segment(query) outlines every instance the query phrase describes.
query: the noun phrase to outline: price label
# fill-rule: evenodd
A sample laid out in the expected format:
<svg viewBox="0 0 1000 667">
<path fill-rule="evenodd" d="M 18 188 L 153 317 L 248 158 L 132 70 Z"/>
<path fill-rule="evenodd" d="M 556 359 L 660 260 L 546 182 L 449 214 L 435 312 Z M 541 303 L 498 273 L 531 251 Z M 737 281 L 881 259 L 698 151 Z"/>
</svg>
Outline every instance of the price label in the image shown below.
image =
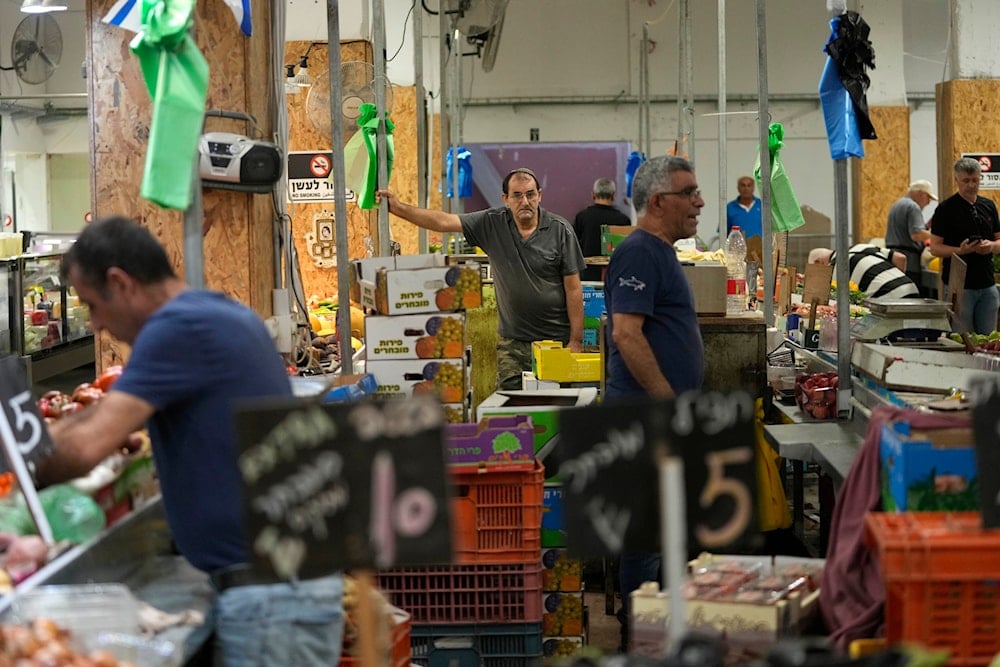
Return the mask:
<svg viewBox="0 0 1000 667">
<path fill-rule="evenodd" d="M 755 477 L 753 432 L 754 402 L 749 393 L 688 392 L 669 402 L 649 401 L 618 405 L 587 407 L 560 412 L 560 448 L 550 455 L 563 482 L 567 545 L 571 556 L 584 558 L 625 553 L 661 551 L 658 461 L 667 456 L 683 458 L 688 542 L 692 548 L 716 550 L 750 544 L 756 535 Z"/>
<path fill-rule="evenodd" d="M 402 401 L 327 405 L 293 399 L 241 405 L 235 410 L 239 448 L 238 463 L 244 487 L 244 502 L 253 569 L 276 580 L 308 579 L 355 567 L 378 568 L 448 562 L 452 559 L 448 484 L 445 472 L 442 410 L 438 402 L 425 396 Z"/>
<path fill-rule="evenodd" d="M 8 455 L 15 451 L 24 461 L 36 461 L 47 457 L 53 450 L 52 442 L 27 381 L 27 375 L 21 360 L 15 356 L 7 356 L 0 359 L 0 428 L 0 436 L 4 441 Z M 3 471 L 10 469 L 4 465 Z"/>
</svg>

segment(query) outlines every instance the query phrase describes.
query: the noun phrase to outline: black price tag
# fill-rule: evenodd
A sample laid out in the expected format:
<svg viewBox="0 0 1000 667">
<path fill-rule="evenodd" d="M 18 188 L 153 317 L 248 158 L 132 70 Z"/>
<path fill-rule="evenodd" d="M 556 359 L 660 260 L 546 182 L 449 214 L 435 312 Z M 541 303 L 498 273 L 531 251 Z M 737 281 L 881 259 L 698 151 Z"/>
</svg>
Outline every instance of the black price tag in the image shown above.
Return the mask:
<svg viewBox="0 0 1000 667">
<path fill-rule="evenodd" d="M 443 437 L 443 413 L 439 403 L 430 398 L 417 397 L 403 401 L 324 405 L 295 399 L 242 404 L 235 412 L 250 554 L 254 569 L 278 580 L 308 579 L 355 567 L 378 568 L 452 561 L 449 490 L 445 469 Z"/>
<path fill-rule="evenodd" d="M 13 443 L 17 454 L 26 461 L 37 461 L 45 458 L 53 452 L 53 444 L 27 381 L 27 375 L 21 360 L 15 356 L 7 356 L 0 359 L 0 429 L 0 436 L 6 444 Z M 0 460 L 0 471 L 7 471 L 9 467 L 6 460 Z M 8 457 L 13 449 L 8 447 Z"/>
<path fill-rule="evenodd" d="M 658 465 L 663 456 L 680 457 L 684 463 L 686 514 L 689 547 L 715 551 L 747 544 L 756 535 L 755 474 L 753 430 L 754 402 L 749 393 L 689 392 L 670 402 L 636 401 L 626 404 L 580 408 L 560 412 L 561 446 L 550 455 L 564 487 L 564 507 L 568 549 L 572 557 L 584 558 L 627 553 L 660 551 L 660 509 Z"/>
<path fill-rule="evenodd" d="M 990 529 L 1000 528 L 1000 378 L 992 377 L 980 377 L 972 381 L 971 393 L 973 402 L 973 423 L 978 481 L 983 528 Z"/>
</svg>

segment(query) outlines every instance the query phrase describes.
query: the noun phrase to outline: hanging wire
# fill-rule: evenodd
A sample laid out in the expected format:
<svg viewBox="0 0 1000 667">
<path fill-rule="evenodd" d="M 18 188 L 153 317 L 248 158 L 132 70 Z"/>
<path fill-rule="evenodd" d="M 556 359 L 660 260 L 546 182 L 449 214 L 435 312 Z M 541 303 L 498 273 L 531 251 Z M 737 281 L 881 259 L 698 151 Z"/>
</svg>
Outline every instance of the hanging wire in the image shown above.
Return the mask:
<svg viewBox="0 0 1000 667">
<path fill-rule="evenodd" d="M 397 57 L 404 45 L 407 31 L 406 30 L 407 25 L 415 7 L 416 1 L 411 2 L 410 8 L 404 20 L 402 29 L 403 35 L 400 45 L 394 53 L 386 62 L 392 62 Z"/>
</svg>

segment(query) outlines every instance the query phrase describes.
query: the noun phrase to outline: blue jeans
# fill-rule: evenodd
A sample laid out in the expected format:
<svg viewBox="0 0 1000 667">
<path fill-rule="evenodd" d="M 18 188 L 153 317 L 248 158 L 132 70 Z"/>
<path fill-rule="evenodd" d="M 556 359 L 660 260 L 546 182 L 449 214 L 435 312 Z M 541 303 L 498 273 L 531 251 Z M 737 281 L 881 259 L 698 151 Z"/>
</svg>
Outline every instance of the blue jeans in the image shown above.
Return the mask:
<svg viewBox="0 0 1000 667">
<path fill-rule="evenodd" d="M 632 554 L 624 554 L 620 557 L 619 570 L 619 582 L 622 601 L 622 606 L 617 615 L 621 625 L 621 642 L 619 650 L 624 653 L 629 648 L 629 608 L 631 592 L 637 590 L 641 584 L 647 581 L 662 583 L 661 568 L 661 555 L 654 553 L 636 553 Z"/>
<path fill-rule="evenodd" d="M 343 579 L 337 575 L 297 583 L 241 586 L 228 589 L 219 595 L 214 609 L 216 638 L 214 665 L 224 667 L 328 667 L 339 663 L 344 625 L 344 615 L 342 603 Z"/>
<path fill-rule="evenodd" d="M 962 320 L 971 330 L 978 334 L 988 334 L 996 330 L 998 310 L 1000 306 L 1000 293 L 995 285 L 987 288 L 969 290 L 964 290 L 962 302 Z"/>
</svg>

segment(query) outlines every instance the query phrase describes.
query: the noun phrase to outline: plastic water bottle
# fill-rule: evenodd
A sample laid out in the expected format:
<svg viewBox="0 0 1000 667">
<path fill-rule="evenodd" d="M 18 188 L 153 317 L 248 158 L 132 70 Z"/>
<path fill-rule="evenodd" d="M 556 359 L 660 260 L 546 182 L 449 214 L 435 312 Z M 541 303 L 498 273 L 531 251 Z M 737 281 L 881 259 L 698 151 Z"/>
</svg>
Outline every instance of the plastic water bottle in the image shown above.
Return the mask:
<svg viewBox="0 0 1000 667">
<path fill-rule="evenodd" d="M 745 264 L 746 256 L 746 242 L 743 235 L 738 226 L 734 226 L 727 238 L 725 250 L 725 255 L 727 270 L 727 289 L 726 312 L 727 316 L 740 315 L 746 311 L 747 305 L 746 270 Z"/>
</svg>

